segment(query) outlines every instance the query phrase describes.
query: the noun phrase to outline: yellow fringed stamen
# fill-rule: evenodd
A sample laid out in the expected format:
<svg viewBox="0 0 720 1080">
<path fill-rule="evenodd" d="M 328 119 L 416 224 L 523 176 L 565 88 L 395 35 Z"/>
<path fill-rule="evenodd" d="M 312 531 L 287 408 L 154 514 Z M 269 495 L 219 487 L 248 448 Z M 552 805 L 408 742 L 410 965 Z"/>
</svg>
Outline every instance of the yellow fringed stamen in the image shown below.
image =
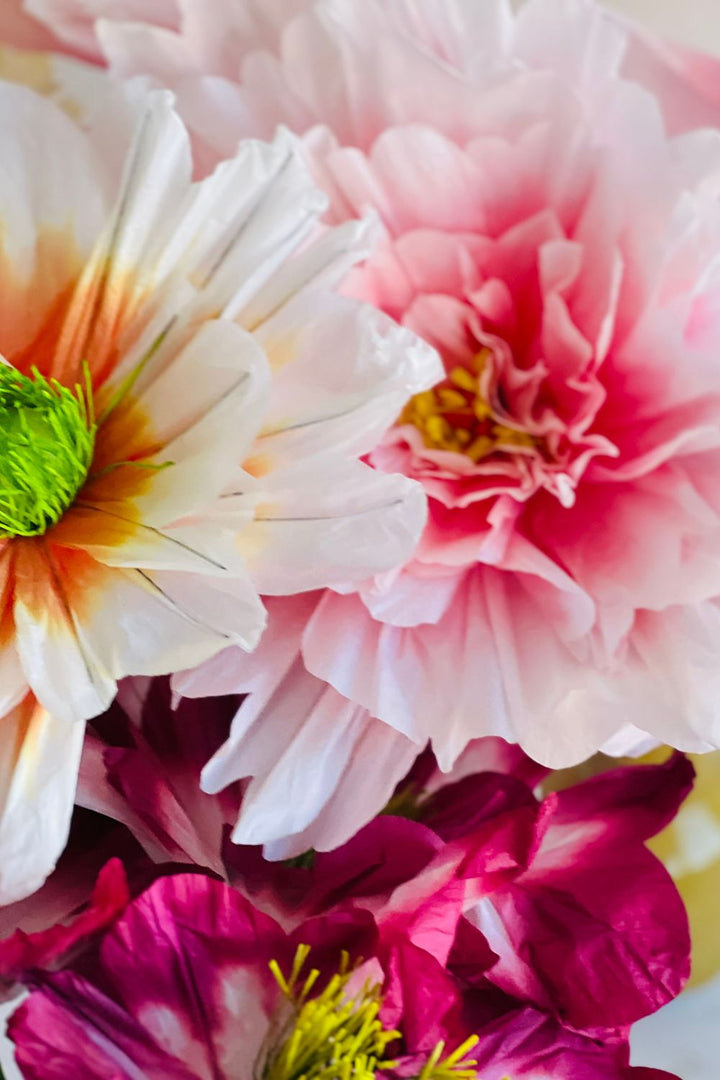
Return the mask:
<svg viewBox="0 0 720 1080">
<path fill-rule="evenodd" d="M 397 1063 L 385 1057 L 387 1046 L 401 1037 L 399 1032 L 385 1029 L 378 1017 L 382 1001 L 379 986 L 366 983 L 356 995 L 348 997 L 346 991 L 347 985 L 355 969 L 350 967 L 348 954 L 343 953 L 340 971 L 332 977 L 327 986 L 314 998 L 309 997 L 321 973 L 313 968 L 301 984 L 300 976 L 310 951 L 308 945 L 300 945 L 297 950 L 289 977 L 285 978 L 276 961 L 270 961 L 271 971 L 292 1009 L 292 1015 L 279 1038 L 278 1045 L 267 1054 L 261 1075 L 264 1080 L 375 1080 L 376 1074 L 393 1067 Z"/>
<path fill-rule="evenodd" d="M 476 1061 L 467 1059 L 466 1055 L 478 1044 L 479 1040 L 478 1035 L 473 1035 L 464 1042 L 446 1057 L 442 1058 L 445 1048 L 445 1044 L 442 1040 L 436 1046 L 416 1080 L 476 1080 Z"/>
<path fill-rule="evenodd" d="M 357 994 L 348 997 L 347 986 L 359 965 L 351 966 L 348 953 L 342 952 L 340 969 L 316 997 L 310 997 L 321 974 L 315 967 L 302 980 L 302 972 L 311 950 L 308 945 L 298 945 L 290 973 L 286 978 L 275 959 L 268 965 L 292 1012 L 280 1031 L 271 1032 L 270 1047 L 264 1055 L 258 1075 L 264 1080 L 372 1080 L 398 1065 L 397 1061 L 386 1058 L 388 1046 L 401 1038 L 401 1032 L 385 1029 L 378 1016 L 383 1002 L 379 985 L 366 982 Z M 445 1057 L 445 1042 L 439 1042 L 415 1080 L 476 1080 L 475 1062 L 466 1056 L 479 1041 L 477 1036 L 472 1036 Z"/>
</svg>

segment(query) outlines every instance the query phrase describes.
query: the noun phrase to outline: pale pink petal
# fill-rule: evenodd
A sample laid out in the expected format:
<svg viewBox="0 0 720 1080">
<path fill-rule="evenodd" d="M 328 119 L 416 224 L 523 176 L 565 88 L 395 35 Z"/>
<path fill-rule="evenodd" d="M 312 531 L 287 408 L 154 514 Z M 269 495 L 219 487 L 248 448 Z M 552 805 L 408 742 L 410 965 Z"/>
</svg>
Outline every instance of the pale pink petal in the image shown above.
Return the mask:
<svg viewBox="0 0 720 1080">
<path fill-rule="evenodd" d="M 47 28 L 30 15 L 25 12 L 23 0 L 6 0 L 0 12 L 0 39 L 5 43 L 19 49 L 27 49 L 45 51 L 58 47 L 57 41 Z"/>
<path fill-rule="evenodd" d="M 288 858 L 309 849 L 329 850 L 348 840 L 355 830 L 381 810 L 418 753 L 418 746 L 340 696 L 331 687 L 307 673 L 299 657 L 270 690 L 252 694 L 237 714 L 229 739 L 203 770 L 203 789 L 212 793 L 243 777 L 250 777 L 233 839 L 240 844 L 264 843 L 268 858 Z M 297 768 L 298 760 L 313 760 L 311 775 Z"/>
</svg>

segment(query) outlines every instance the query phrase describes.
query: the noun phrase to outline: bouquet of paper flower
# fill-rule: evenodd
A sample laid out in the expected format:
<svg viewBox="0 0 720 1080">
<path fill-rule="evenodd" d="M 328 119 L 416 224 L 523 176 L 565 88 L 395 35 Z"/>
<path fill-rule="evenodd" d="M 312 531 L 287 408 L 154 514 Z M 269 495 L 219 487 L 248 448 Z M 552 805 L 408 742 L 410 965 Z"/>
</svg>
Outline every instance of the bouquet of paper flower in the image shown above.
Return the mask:
<svg viewBox="0 0 720 1080">
<path fill-rule="evenodd" d="M 669 824 L 693 784 L 685 754 L 720 747 L 720 77 L 683 50 L 655 40 L 583 0 L 400 0 L 0 0 L 0 530 L 0 973 L 16 1070 L 28 1080 L 472 1080 L 659 1080 L 672 1074 L 630 1064 L 629 1027 L 678 995 L 690 973 L 688 920 L 675 884 L 644 842 Z M 667 745 L 650 763 L 610 763 Z"/>
</svg>

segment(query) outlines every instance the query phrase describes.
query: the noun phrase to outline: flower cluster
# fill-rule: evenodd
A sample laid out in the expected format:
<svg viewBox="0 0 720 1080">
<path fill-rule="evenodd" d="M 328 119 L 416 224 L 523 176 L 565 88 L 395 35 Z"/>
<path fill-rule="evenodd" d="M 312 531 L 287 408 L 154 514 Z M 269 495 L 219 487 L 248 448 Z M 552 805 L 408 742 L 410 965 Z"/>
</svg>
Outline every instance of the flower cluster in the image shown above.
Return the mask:
<svg viewBox="0 0 720 1080">
<path fill-rule="evenodd" d="M 689 973 L 687 922 L 680 897 L 645 840 L 665 828 L 692 785 L 692 768 L 682 754 L 720 748 L 720 77 L 715 64 L 657 40 L 585 0 L 6 0 L 0 5 L 0 975 L 6 996 L 29 990 L 8 1026 L 22 1076 L 182 1080 L 647 1080 L 661 1074 L 629 1064 L 629 1027 L 679 993 Z M 550 772 L 591 758 L 676 750 L 641 766 L 594 760 L 584 781 L 567 784 Z"/>
<path fill-rule="evenodd" d="M 98 806 L 126 823 L 140 845 L 124 862 L 112 859 L 101 873 L 90 906 L 68 925 L 47 926 L 29 935 L 21 929 L 0 945 L 0 975 L 8 989 L 21 980 L 32 992 L 10 1021 L 19 1063 L 26 1077 L 133 1075 L 249 1079 L 415 1077 L 421 1080 L 553 1076 L 638 1079 L 651 1074 L 628 1065 L 628 1025 L 670 1000 L 687 976 L 689 942 L 682 904 L 669 875 L 643 842 L 671 819 L 692 783 L 692 768 L 680 754 L 663 765 L 619 768 L 538 800 L 533 792 L 545 771 L 501 740 L 483 739 L 470 747 L 450 777 L 442 776 L 430 754 L 420 758 L 382 813 L 332 853 L 309 851 L 297 859 L 269 863 L 258 848 L 228 844 L 227 827 L 236 812 L 226 795 L 200 797 L 192 784 L 203 758 L 188 704 L 172 712 L 165 683 L 152 685 L 138 716 L 135 693 L 101 720 L 86 772 L 95 771 L 94 790 L 106 792 Z M 219 739 L 232 714 L 232 701 L 205 701 L 206 743 Z M 35 921 L 49 922 L 42 894 L 53 890 L 53 878 L 33 901 Z"/>
</svg>

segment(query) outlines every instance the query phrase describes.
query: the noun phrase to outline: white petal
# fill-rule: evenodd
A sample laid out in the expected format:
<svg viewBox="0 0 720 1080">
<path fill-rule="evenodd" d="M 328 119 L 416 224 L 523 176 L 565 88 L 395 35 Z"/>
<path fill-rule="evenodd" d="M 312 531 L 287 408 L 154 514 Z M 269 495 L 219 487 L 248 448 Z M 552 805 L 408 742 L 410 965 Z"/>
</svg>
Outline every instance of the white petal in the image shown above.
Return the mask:
<svg viewBox="0 0 720 1080">
<path fill-rule="evenodd" d="M 169 601 L 204 628 L 223 638 L 225 645 L 238 645 L 243 649 L 251 650 L 256 647 L 266 623 L 266 612 L 253 582 L 247 577 L 236 574 L 230 579 L 157 571 L 146 575 Z M 196 665 L 205 657 L 174 663 L 167 671 L 175 671 Z M 217 646 L 207 651 L 206 656 L 219 651 Z"/>
<path fill-rule="evenodd" d="M 212 470 L 207 470 L 202 502 L 208 502 L 221 491 L 252 443 L 266 408 L 270 375 L 265 355 L 255 340 L 237 325 L 225 320 L 214 320 L 203 325 L 169 367 L 145 388 L 141 400 L 141 409 L 148 414 L 153 436 L 164 447 L 156 456 L 158 461 L 171 460 L 176 466 L 166 471 L 171 480 L 182 467 L 211 452 L 219 459 Z M 163 523 L 173 520 L 184 511 L 168 512 Z M 148 496 L 149 510 L 154 506 L 154 494 Z"/>
<path fill-rule="evenodd" d="M 84 730 L 83 723 L 69 723 L 54 717 L 28 696 L 26 700 L 0 720 L 0 904 L 8 904 L 30 894 L 41 886 L 53 868 L 66 843 L 72 811 Z"/>
<path fill-rule="evenodd" d="M 71 575 L 67 575 L 48 546 L 21 546 L 15 555 L 15 593 L 13 609 L 18 653 L 28 682 L 40 702 L 59 720 L 82 721 L 103 711 L 110 703 L 115 692 L 115 680 L 97 656 L 92 645 L 84 635 L 73 608 L 73 596 L 77 594 L 77 586 Z M 88 590 L 83 589 L 82 605 L 93 602 Z"/>
<path fill-rule="evenodd" d="M 204 664 L 192 670 L 175 674 L 172 681 L 174 691 L 186 697 L 239 693 L 259 695 L 265 699 L 291 668 L 300 650 L 303 630 L 321 595 L 317 593 L 305 593 L 300 595 L 268 599 L 266 603 L 268 623 L 259 647 L 250 654 L 235 648 L 223 651 Z"/>
<path fill-rule="evenodd" d="M 355 460 L 315 460 L 308 465 L 303 462 L 274 472 L 265 477 L 253 523 L 239 534 L 238 543 L 251 576 L 261 593 L 276 595 L 308 590 L 327 585 L 347 585 L 403 563 L 412 553 L 426 520 L 426 499 L 421 486 L 397 474 L 382 474 Z"/>
<path fill-rule="evenodd" d="M 238 778 L 253 776 L 245 792 L 242 810 L 232 837 L 236 843 L 271 844 L 272 858 L 286 858 L 313 847 L 324 850 L 343 843 L 384 807 L 399 779 L 406 773 L 420 748 L 340 696 L 331 687 L 310 675 L 298 659 L 267 698 L 252 694 L 238 711 L 228 740 L 203 770 L 202 789 L 215 792 Z"/>
<path fill-rule="evenodd" d="M 369 451 L 398 416 L 409 396 L 436 383 L 444 375 L 440 359 L 430 346 L 371 307 L 322 293 L 299 297 L 257 330 L 274 372 L 271 404 L 258 445 L 258 453 L 276 464 L 306 458 L 332 447 L 346 454 L 359 455 Z"/>
<path fill-rule="evenodd" d="M 255 592 L 242 580 L 199 579 L 192 574 L 110 570 L 92 615 L 87 616 L 82 629 L 107 668 L 118 678 L 125 675 L 149 675 L 166 674 L 198 665 L 229 645 L 249 647 L 256 643 L 264 625 L 265 613 Z"/>
<path fill-rule="evenodd" d="M 276 860 L 292 858 L 313 848 L 319 851 L 331 851 L 345 843 L 386 806 L 395 788 L 407 773 L 422 748 L 390 727 L 363 711 L 356 721 L 354 745 L 344 769 L 334 789 L 330 792 L 316 818 L 302 831 L 264 845 L 265 858 Z M 258 819 L 259 807 L 247 793 L 248 802 L 243 803 L 240 822 L 246 809 Z"/>
<path fill-rule="evenodd" d="M 98 166 L 86 137 L 70 119 L 48 100 L 17 85 L 0 82 L 0 141 L 3 147 L 3 164 L 0 174 L 0 198 L 3 258 L 0 262 L 0 351 L 9 359 L 37 335 L 53 301 L 75 279 L 104 219 L 104 207 Z"/>
</svg>

